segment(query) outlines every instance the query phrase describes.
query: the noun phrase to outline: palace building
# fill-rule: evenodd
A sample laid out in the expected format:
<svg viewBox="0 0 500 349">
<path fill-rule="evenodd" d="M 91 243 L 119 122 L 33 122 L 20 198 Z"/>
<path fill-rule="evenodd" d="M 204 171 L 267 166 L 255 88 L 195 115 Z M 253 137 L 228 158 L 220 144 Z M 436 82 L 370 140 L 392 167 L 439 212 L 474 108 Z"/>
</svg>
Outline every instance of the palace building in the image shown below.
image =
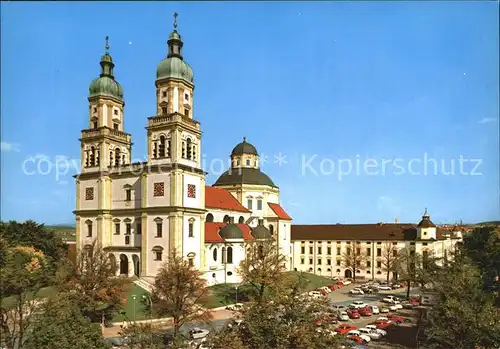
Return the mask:
<svg viewBox="0 0 500 349">
<path fill-rule="evenodd" d="M 114 75 L 115 64 L 109 51 L 108 38 L 106 38 L 105 54 L 101 58 L 99 76 L 91 82 L 89 89 L 88 128 L 81 131 L 81 172 L 76 177 L 76 242 L 78 250 L 85 249 L 97 239 L 117 267 L 117 274 L 138 277 L 137 283 L 149 290 L 160 266 L 174 249 L 203 273 L 209 284 L 241 282 L 236 268 L 245 257 L 245 241 L 271 238 L 276 239 L 279 251 L 286 256 L 288 270 L 297 270 L 335 276 L 350 276 L 339 257 L 348 249 L 357 248 L 371 252 L 359 272 L 366 276 L 380 276 L 381 267 L 377 260 L 381 243 L 389 241 L 399 248 L 414 246 L 417 251 L 428 249 L 441 254 L 453 246 L 459 235 L 447 234 L 433 225 L 426 213 L 419 225 L 403 224 L 350 225 L 291 225 L 292 219 L 280 204 L 280 189 L 260 168 L 258 150 L 245 139 L 235 146 L 230 155 L 231 165 L 212 185 L 206 185 L 205 178 L 206 174 L 201 167 L 202 141 L 202 127 L 195 117 L 194 107 L 194 71 L 184 58 L 182 51 L 184 45 L 175 20 L 173 33 L 169 36 L 167 57 L 158 64 L 156 72 L 156 114 L 146 118 L 147 162 L 131 163 L 132 139 L 125 126 L 126 119 L 124 91 Z"/>
</svg>

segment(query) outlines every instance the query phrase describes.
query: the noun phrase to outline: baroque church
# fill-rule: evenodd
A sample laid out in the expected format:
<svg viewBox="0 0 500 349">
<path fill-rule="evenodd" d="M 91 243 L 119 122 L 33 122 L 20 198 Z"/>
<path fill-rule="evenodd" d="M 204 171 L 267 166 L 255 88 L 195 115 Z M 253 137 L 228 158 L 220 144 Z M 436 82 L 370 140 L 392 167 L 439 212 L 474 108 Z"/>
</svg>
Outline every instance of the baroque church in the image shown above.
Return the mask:
<svg viewBox="0 0 500 349">
<path fill-rule="evenodd" d="M 76 218 L 77 249 L 88 248 L 96 238 L 116 266 L 118 275 L 137 276 L 142 287 L 149 289 L 160 266 L 174 249 L 190 263 L 203 272 L 209 284 L 240 282 L 236 268 L 245 255 L 244 242 L 255 239 L 276 238 L 280 250 L 287 258 L 287 269 L 292 269 L 291 250 L 291 218 L 279 204 L 279 189 L 271 179 L 260 170 L 258 153 L 255 147 L 244 138 L 230 153 L 231 166 L 211 187 L 205 184 L 205 173 L 201 167 L 202 144 L 200 123 L 194 118 L 194 71 L 182 56 L 183 43 L 175 20 L 173 33 L 169 36 L 167 57 L 158 64 L 156 74 L 156 115 L 147 118 L 147 162 L 131 163 L 132 139 L 125 127 L 124 92 L 114 74 L 115 65 L 109 51 L 108 38 L 106 38 L 106 51 L 100 62 L 100 76 L 89 85 L 89 127 L 81 131 L 81 173 L 76 176 L 77 197 L 75 214 Z"/>
<path fill-rule="evenodd" d="M 245 241 L 274 238 L 280 251 L 286 258 L 286 269 L 333 277 L 352 277 L 355 270 L 357 278 L 385 278 L 384 258 L 389 252 L 395 258 L 402 249 L 425 256 L 429 254 L 446 259 L 463 238 L 459 227 L 447 228 L 435 226 L 426 210 L 419 223 L 399 223 L 397 217 L 393 223 L 349 224 L 291 225 L 292 219 L 280 204 L 280 188 L 260 169 L 257 149 L 245 139 L 234 147 L 230 155 L 230 168 L 219 177 L 213 185 L 207 185 L 201 163 L 202 148 L 200 123 L 194 117 L 194 72 L 182 55 L 183 43 L 175 20 L 173 32 L 169 35 L 167 57 L 158 64 L 156 74 L 156 115 L 147 118 L 147 162 L 131 163 L 132 139 L 125 127 L 124 98 L 123 90 L 114 75 L 114 64 L 106 37 L 106 50 L 100 61 L 100 75 L 89 86 L 89 100 L 88 128 L 81 131 L 81 172 L 76 177 L 76 250 L 86 249 L 97 239 L 117 267 L 117 274 L 138 277 L 136 283 L 149 291 L 160 266 L 174 249 L 190 263 L 202 272 L 209 285 L 241 282 L 236 268 L 245 257 Z M 345 264 L 346 255 L 363 254 L 363 260 L 353 269 Z M 391 277 L 397 279 L 397 274 L 393 271 Z"/>
</svg>

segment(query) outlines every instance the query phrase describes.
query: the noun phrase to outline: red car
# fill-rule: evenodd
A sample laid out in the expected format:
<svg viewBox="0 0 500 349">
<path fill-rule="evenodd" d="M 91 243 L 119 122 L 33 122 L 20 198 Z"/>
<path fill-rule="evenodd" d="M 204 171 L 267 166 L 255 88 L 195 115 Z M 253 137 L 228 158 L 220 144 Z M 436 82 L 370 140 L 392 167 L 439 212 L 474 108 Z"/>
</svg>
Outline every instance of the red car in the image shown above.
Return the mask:
<svg viewBox="0 0 500 349">
<path fill-rule="evenodd" d="M 338 286 L 336 287 L 340 287 L 344 286 L 343 282 L 341 281 L 337 281 L 336 285 Z"/>
<path fill-rule="evenodd" d="M 324 290 L 318 290 L 320 289 L 316 290 L 317 291 L 321 293 L 321 294 L 325 296 L 325 295 L 329 294 Z"/>
<path fill-rule="evenodd" d="M 352 336 L 348 336 L 347 338 L 353 341 L 357 344 L 362 344 L 360 345 L 366 344 L 366 341 L 360 337 L 359 336 L 351 335 Z"/>
<path fill-rule="evenodd" d="M 360 314 L 357 310 L 353 309 L 349 309 L 348 311 L 347 309 L 347 316 L 348 314 L 349 318 L 354 319 L 358 319 L 360 318 Z"/>
<path fill-rule="evenodd" d="M 371 316 L 373 315 L 372 310 L 369 306 L 364 307 L 359 309 L 359 314 L 362 316 Z"/>
<path fill-rule="evenodd" d="M 331 291 L 335 291 L 338 287 L 338 286 L 334 284 L 330 284 L 327 286 Z"/>
<path fill-rule="evenodd" d="M 390 314 L 391 313 L 387 314 L 387 318 L 392 322 L 397 324 L 401 324 L 401 323 L 405 322 L 406 319 L 403 317 L 398 315 Z"/>
<path fill-rule="evenodd" d="M 343 324 L 335 328 L 335 332 L 339 333 L 340 334 L 345 334 L 352 330 L 356 330 L 357 328 L 354 326 L 352 326 L 347 324 Z"/>
<path fill-rule="evenodd" d="M 389 327 L 393 326 L 393 324 L 389 322 L 385 321 L 378 320 L 370 324 L 373 325 L 380 329 L 385 329 Z"/>
</svg>

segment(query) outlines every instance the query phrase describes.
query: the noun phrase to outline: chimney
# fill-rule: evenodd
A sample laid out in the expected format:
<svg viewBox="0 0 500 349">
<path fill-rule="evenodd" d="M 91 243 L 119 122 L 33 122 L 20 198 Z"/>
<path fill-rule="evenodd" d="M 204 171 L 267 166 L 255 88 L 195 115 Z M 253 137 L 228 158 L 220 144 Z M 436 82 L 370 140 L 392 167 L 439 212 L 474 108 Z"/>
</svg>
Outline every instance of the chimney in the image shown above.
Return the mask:
<svg viewBox="0 0 500 349">
<path fill-rule="evenodd" d="M 395 223 L 398 224 L 399 224 L 399 218 L 397 217 L 395 217 Z"/>
<path fill-rule="evenodd" d="M 229 219 L 229 223 L 232 224 L 234 224 L 234 217 L 230 217 Z"/>
<path fill-rule="evenodd" d="M 262 219 L 258 219 L 258 225 L 261 226 L 263 225 L 263 221 L 265 220 Z"/>
</svg>

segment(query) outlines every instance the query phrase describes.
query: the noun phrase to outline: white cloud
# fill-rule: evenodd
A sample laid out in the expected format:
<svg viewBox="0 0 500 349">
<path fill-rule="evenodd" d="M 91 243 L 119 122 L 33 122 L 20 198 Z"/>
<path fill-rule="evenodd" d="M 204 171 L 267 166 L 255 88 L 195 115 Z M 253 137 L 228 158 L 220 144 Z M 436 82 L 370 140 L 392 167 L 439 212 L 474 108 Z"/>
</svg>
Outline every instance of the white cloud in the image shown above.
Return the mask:
<svg viewBox="0 0 500 349">
<path fill-rule="evenodd" d="M 20 145 L 17 143 L 10 143 L 2 141 L 0 143 L 1 152 L 19 152 L 20 150 Z"/>
<path fill-rule="evenodd" d="M 480 124 L 484 124 L 487 123 L 494 122 L 498 119 L 497 118 L 491 117 L 485 117 L 481 119 L 477 122 Z"/>
</svg>

